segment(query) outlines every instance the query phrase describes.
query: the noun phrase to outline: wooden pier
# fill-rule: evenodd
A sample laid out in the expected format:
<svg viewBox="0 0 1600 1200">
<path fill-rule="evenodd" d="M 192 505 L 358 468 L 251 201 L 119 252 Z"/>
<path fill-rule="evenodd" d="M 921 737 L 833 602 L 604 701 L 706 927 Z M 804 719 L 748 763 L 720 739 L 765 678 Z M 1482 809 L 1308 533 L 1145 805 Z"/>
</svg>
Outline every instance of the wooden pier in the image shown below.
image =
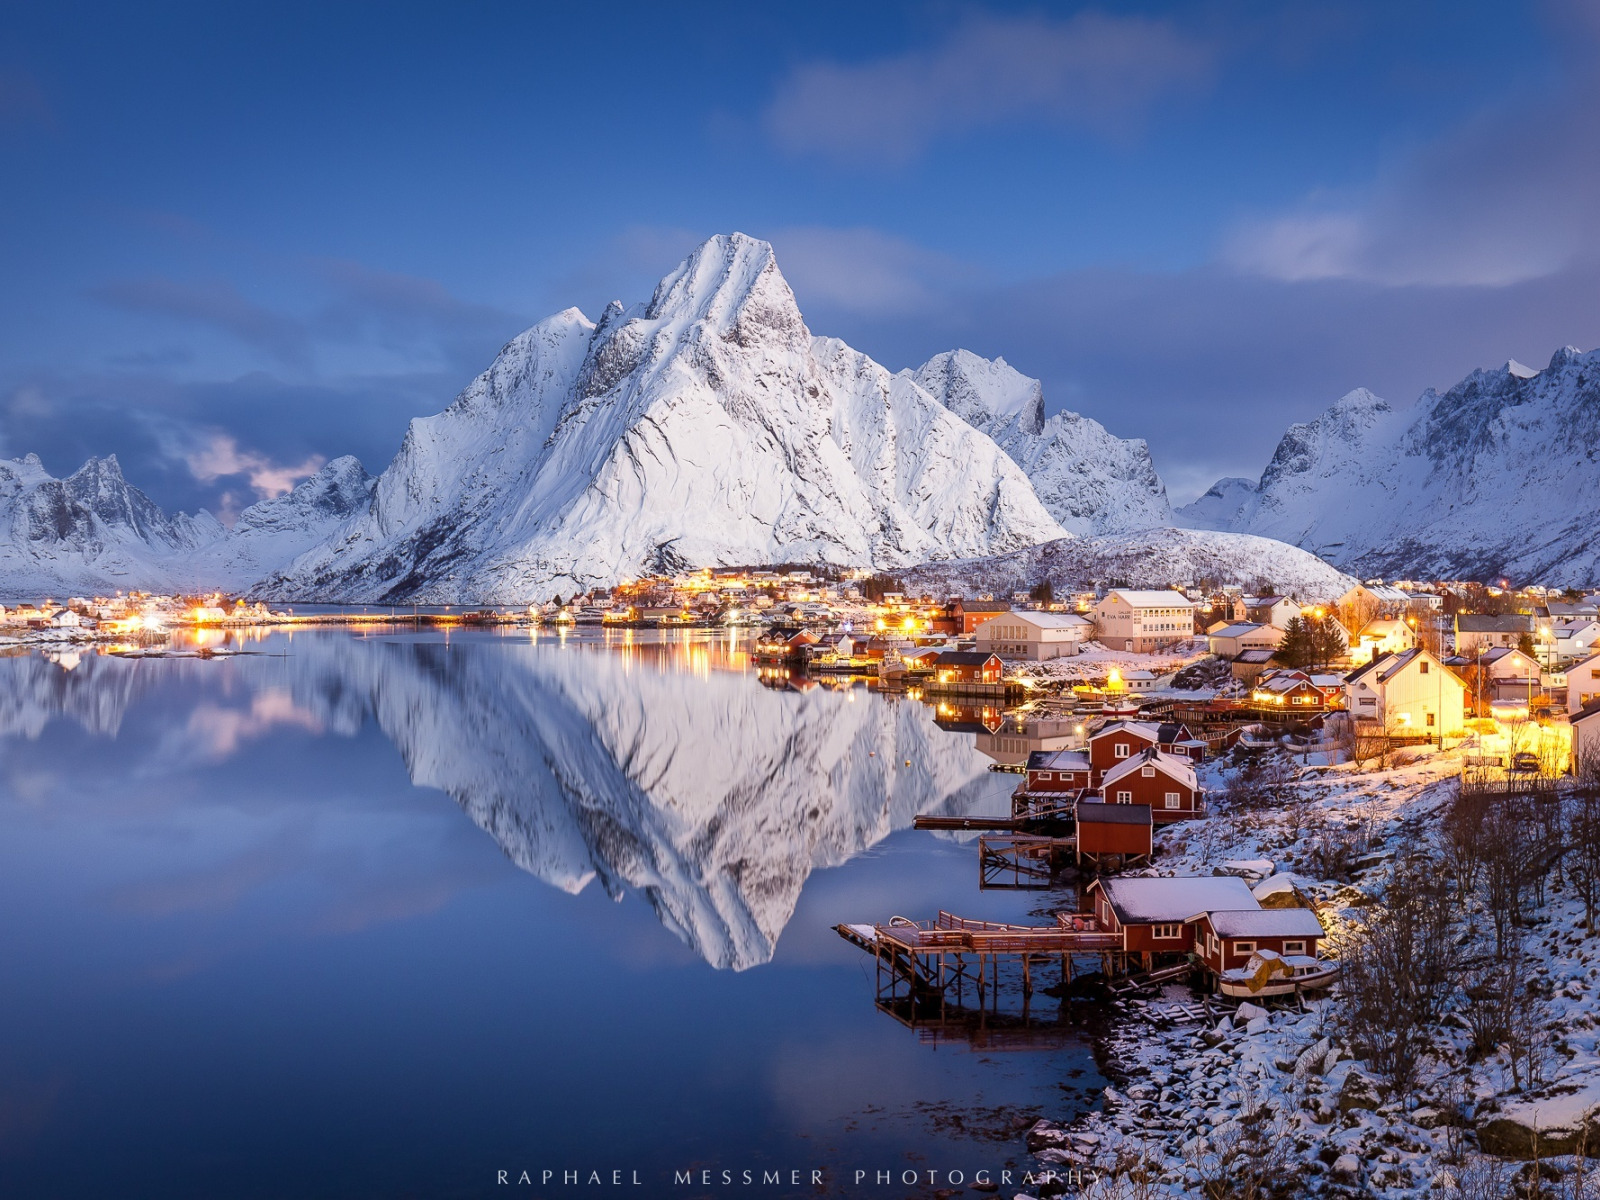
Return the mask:
<svg viewBox="0 0 1600 1200">
<path fill-rule="evenodd" d="M 934 922 L 916 922 L 897 916 L 885 924 L 841 924 L 834 927 L 841 937 L 875 956 L 877 1002 L 910 1025 L 936 1019 L 945 1024 L 956 1010 L 967 1011 L 962 995 L 968 986 L 976 990 L 977 1011 L 997 1010 L 1003 963 L 1018 970 L 1025 1013 L 1035 987 L 1035 971 L 1058 966 L 1062 991 L 1072 984 L 1075 956 L 1096 956 L 1103 974 L 1113 976 L 1125 970 L 1128 960 L 1120 934 L 1099 929 L 1090 915 L 1071 917 L 1052 926 L 1027 926 L 961 918 L 942 910 Z"/>
</svg>

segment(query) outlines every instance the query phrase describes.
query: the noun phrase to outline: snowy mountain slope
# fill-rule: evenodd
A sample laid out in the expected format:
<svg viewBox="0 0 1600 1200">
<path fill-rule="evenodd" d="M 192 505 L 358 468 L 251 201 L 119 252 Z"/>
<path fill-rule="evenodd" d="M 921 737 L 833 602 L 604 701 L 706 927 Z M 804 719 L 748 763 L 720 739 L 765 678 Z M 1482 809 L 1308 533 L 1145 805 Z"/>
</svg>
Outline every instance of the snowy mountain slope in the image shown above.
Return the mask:
<svg viewBox="0 0 1600 1200">
<path fill-rule="evenodd" d="M 1144 440 L 1119 440 L 1094 420 L 1066 411 L 1045 419 L 1042 384 L 1016 371 L 1002 359 L 988 360 L 963 349 L 939 354 L 914 371 L 902 372 L 957 415 L 992 438 L 1024 469 L 1045 507 L 1070 533 L 1105 534 L 1172 524 L 1172 512 Z"/>
<path fill-rule="evenodd" d="M 259 502 L 243 510 L 232 528 L 201 547 L 173 572 L 188 587 L 241 590 L 322 542 L 351 517 L 368 510 L 376 481 L 353 456 L 333 460 L 284 495 Z"/>
<path fill-rule="evenodd" d="M 444 413 L 412 422 L 399 455 L 379 479 L 370 513 L 256 588 L 263 595 L 300 599 L 527 602 L 648 571 L 702 565 L 808 561 L 879 567 L 1008 550 L 1063 535 L 1020 469 L 1000 448 L 921 390 L 836 340 L 812 338 L 767 244 L 735 233 L 710 239 L 659 284 L 648 306 L 608 308 L 593 326 L 575 308 L 548 319 L 513 341 Z"/>
<path fill-rule="evenodd" d="M 0 594 L 29 599 L 46 593 L 79 593 L 152 585 L 170 585 L 176 560 L 226 532 L 210 515 L 168 517 L 154 502 L 124 479 L 115 456 L 90 459 L 66 480 L 50 477 L 35 454 L 19 460 L 0 460 Z"/>
<path fill-rule="evenodd" d="M 1355 581 L 1306 551 L 1268 538 L 1228 533 L 1165 528 L 1047 543 L 1005 555 L 922 567 L 904 574 L 907 589 L 939 595 L 985 590 L 1004 595 L 1049 579 L 1058 592 L 1071 588 L 1085 588 L 1095 583 L 1148 588 L 1182 585 L 1203 579 L 1249 586 L 1261 579 L 1305 602 L 1329 601 L 1343 594 Z"/>
<path fill-rule="evenodd" d="M 231 532 L 207 512 L 170 516 L 123 477 L 115 456 L 92 458 L 66 480 L 51 477 L 34 454 L 19 460 L 0 460 L 0 596 L 24 599 L 129 590 L 243 589 L 266 572 L 326 539 L 335 527 L 368 505 L 373 481 L 354 458 L 337 459 L 287 494 L 246 508 Z"/>
<path fill-rule="evenodd" d="M 1399 412 L 1364 390 L 1353 391 L 1313 422 L 1290 427 L 1261 478 L 1252 488 L 1228 480 L 1177 515 L 1186 524 L 1253 533 L 1293 542 L 1363 575 L 1491 579 L 1501 577 L 1565 586 L 1586 584 L 1600 576 L 1600 356 L 1568 348 L 1558 351 L 1541 373 L 1511 361 L 1498 370 L 1478 370 L 1444 394 L 1428 390 L 1411 409 Z"/>
</svg>

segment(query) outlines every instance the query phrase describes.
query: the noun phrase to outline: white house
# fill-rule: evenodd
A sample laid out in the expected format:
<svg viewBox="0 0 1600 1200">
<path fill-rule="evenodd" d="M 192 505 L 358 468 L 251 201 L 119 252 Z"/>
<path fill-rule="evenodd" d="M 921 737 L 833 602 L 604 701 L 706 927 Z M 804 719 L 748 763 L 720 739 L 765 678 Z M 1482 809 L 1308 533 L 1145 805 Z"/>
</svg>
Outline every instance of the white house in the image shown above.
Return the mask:
<svg viewBox="0 0 1600 1200">
<path fill-rule="evenodd" d="M 1576 775 L 1583 775 L 1600 768 L 1600 703 L 1591 703 L 1569 717 L 1571 729 L 1571 770 Z"/>
<path fill-rule="evenodd" d="M 1162 650 L 1176 642 L 1192 638 L 1194 634 L 1194 603 L 1175 591 L 1113 589 L 1094 608 L 1098 639 L 1110 649 L 1148 653 Z"/>
<path fill-rule="evenodd" d="M 1351 651 L 1352 658 L 1357 661 L 1368 661 L 1380 654 L 1398 654 L 1410 649 L 1418 643 L 1414 629 L 1404 620 L 1396 618 L 1381 618 L 1369 622 L 1361 631 Z"/>
<path fill-rule="evenodd" d="M 1208 648 L 1211 654 L 1231 660 L 1246 649 L 1276 649 L 1284 639 L 1285 629 L 1273 625 L 1250 622 L 1215 625 L 1207 634 Z"/>
<path fill-rule="evenodd" d="M 976 649 L 1009 658 L 1020 658 L 1032 661 L 1045 661 L 1077 654 L 1083 642 L 1089 639 L 1093 631 L 1093 621 L 1074 613 L 1031 611 L 1008 611 L 978 625 L 974 633 Z"/>
<path fill-rule="evenodd" d="M 1424 648 L 1416 647 L 1397 655 L 1383 655 L 1347 675 L 1344 687 L 1347 709 L 1357 721 L 1377 722 L 1393 735 L 1460 736 L 1464 728 L 1465 706 L 1465 683 Z"/>
<path fill-rule="evenodd" d="M 1567 712 L 1574 715 L 1590 701 L 1600 696 L 1600 653 L 1568 668 L 1566 672 L 1567 700 Z"/>
<path fill-rule="evenodd" d="M 1302 606 L 1290 597 L 1279 595 L 1264 597 L 1246 598 L 1245 603 L 1248 621 L 1283 629 L 1291 619 L 1302 615 Z"/>
<path fill-rule="evenodd" d="M 1596 652 L 1596 643 L 1600 641 L 1600 621 L 1590 618 L 1580 618 L 1564 622 L 1550 630 L 1549 657 L 1552 664 L 1579 662 Z"/>
<path fill-rule="evenodd" d="M 1533 629 L 1533 617 L 1521 614 L 1489 615 L 1457 615 L 1455 622 L 1455 654 L 1465 657 L 1475 657 L 1485 650 L 1498 646 L 1516 647 L 1523 636 L 1531 636 Z"/>
</svg>

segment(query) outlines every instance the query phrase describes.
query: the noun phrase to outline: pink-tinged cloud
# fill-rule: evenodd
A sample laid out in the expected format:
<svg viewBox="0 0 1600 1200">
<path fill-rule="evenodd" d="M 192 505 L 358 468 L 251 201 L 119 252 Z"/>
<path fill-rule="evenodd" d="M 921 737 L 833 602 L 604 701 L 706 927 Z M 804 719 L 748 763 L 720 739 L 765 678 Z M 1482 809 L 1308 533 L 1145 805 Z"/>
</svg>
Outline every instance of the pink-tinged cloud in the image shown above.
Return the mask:
<svg viewBox="0 0 1600 1200">
<path fill-rule="evenodd" d="M 242 475 L 247 477 L 258 498 L 269 499 L 286 494 L 299 482 L 315 474 L 326 462 L 324 456 L 313 454 L 296 464 L 278 463 L 259 453 L 240 449 L 234 437 L 213 432 L 201 446 L 184 454 L 184 459 L 196 481 L 208 484 L 222 478 Z"/>
</svg>

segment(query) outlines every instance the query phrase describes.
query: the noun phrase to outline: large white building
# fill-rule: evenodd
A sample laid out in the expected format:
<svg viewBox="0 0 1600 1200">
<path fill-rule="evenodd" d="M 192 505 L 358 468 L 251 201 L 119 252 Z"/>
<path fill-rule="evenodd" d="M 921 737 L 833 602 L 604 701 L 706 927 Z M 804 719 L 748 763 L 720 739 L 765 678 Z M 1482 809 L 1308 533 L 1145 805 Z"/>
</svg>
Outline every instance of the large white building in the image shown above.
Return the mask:
<svg viewBox="0 0 1600 1200">
<path fill-rule="evenodd" d="M 1193 638 L 1195 634 L 1194 603 L 1175 591 L 1113 589 L 1093 609 L 1099 640 L 1109 649 L 1139 652 L 1152 652 L 1164 649 L 1176 642 Z"/>
<path fill-rule="evenodd" d="M 1045 661 L 1078 654 L 1080 646 L 1093 634 L 1093 623 L 1081 615 L 1070 613 L 1020 610 L 1004 612 L 978 625 L 974 633 L 976 649 L 1009 658 Z"/>
<path fill-rule="evenodd" d="M 1393 736 L 1459 737 L 1464 733 L 1465 707 L 1465 684 L 1425 648 L 1417 647 L 1395 655 L 1383 655 L 1348 675 L 1344 686 L 1347 710 L 1359 722 L 1375 722 Z"/>
</svg>

